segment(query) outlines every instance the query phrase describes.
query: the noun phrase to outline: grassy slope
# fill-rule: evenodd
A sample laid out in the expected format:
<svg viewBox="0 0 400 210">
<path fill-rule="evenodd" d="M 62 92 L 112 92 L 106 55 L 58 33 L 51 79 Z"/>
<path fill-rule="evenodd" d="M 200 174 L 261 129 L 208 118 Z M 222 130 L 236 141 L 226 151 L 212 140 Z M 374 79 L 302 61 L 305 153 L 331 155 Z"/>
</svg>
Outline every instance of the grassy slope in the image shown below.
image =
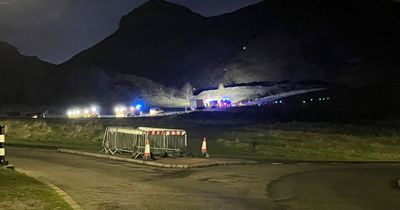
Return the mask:
<svg viewBox="0 0 400 210">
<path fill-rule="evenodd" d="M 211 125 L 207 122 L 188 122 L 180 123 L 173 119 L 157 119 L 114 120 L 79 120 L 75 121 L 67 120 L 0 120 L 0 123 L 7 124 L 7 142 L 17 144 L 27 144 L 99 150 L 104 130 L 107 125 L 115 124 L 137 126 L 171 127 L 187 129 L 189 134 L 189 147 L 195 154 L 199 152 L 202 137 L 207 135 L 208 139 L 209 152 L 214 155 L 240 156 L 261 159 L 316 160 L 400 160 L 400 135 L 399 122 L 374 122 L 351 124 L 313 123 L 301 122 L 248 125 L 250 126 Z"/>
<path fill-rule="evenodd" d="M 0 209 L 47 209 L 51 210 L 56 209 L 73 209 L 49 187 L 40 182 L 33 179 L 27 176 L 11 170 L 5 169 L 0 169 Z"/>
<path fill-rule="evenodd" d="M 286 123 L 282 124 L 260 125 L 247 127 L 225 133 L 221 138 L 217 140 L 216 146 L 220 148 L 221 153 L 236 155 L 249 155 L 257 158 L 299 160 L 400 160 L 400 129 L 391 126 L 381 125 L 365 125 L 343 124 L 319 123 Z"/>
<path fill-rule="evenodd" d="M 104 130 L 104 125 L 99 123 L 96 121 L 74 121 L 52 120 L 2 120 L 1 123 L 6 125 L 6 130 L 7 134 L 6 139 L 6 143 L 17 144 L 39 145 L 59 147 L 60 146 L 64 147 L 83 148 L 99 148 L 101 143 Z"/>
</svg>

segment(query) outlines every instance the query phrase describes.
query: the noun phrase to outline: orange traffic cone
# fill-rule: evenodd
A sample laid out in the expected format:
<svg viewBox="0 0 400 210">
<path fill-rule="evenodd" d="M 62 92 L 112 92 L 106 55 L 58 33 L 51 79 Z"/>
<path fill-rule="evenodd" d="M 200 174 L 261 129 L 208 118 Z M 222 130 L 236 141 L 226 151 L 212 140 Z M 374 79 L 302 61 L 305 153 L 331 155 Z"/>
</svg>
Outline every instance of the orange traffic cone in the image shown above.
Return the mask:
<svg viewBox="0 0 400 210">
<path fill-rule="evenodd" d="M 206 139 L 204 136 L 203 140 L 201 150 L 202 155 L 205 157 L 209 157 L 209 156 L 207 152 L 207 148 Z"/>
<path fill-rule="evenodd" d="M 145 145 L 145 149 L 144 153 L 143 158 L 147 160 L 151 159 L 150 148 L 149 140 L 147 139 L 146 138 Z"/>
</svg>

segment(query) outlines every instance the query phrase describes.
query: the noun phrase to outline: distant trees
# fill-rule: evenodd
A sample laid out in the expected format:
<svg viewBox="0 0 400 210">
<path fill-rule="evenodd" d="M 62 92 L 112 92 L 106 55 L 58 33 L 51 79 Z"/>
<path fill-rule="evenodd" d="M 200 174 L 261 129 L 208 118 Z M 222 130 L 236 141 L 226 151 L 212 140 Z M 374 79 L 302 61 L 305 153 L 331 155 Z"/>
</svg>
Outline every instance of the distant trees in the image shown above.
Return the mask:
<svg viewBox="0 0 400 210">
<path fill-rule="evenodd" d="M 188 82 L 186 82 L 183 86 L 181 90 L 181 91 L 188 102 L 190 99 L 190 98 L 193 94 L 193 86 Z"/>
</svg>

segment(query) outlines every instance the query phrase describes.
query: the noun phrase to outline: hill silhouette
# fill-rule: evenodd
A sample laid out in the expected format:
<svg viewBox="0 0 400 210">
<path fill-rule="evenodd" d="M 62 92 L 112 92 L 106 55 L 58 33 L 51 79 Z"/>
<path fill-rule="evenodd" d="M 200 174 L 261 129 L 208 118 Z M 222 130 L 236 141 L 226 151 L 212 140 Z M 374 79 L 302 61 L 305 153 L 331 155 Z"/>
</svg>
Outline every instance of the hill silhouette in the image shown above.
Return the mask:
<svg viewBox="0 0 400 210">
<path fill-rule="evenodd" d="M 1 80 L 0 91 L 0 105 L 13 104 L 35 104 L 46 105 L 50 104 L 53 99 L 53 84 L 49 83 L 52 79 L 55 69 L 55 65 L 42 61 L 35 57 L 21 55 L 15 47 L 5 42 L 0 42 L 0 76 Z"/>
<path fill-rule="evenodd" d="M 23 56 L 13 47 L 6 43 L 0 41 L 0 62 L 2 78 L 5 78 L 1 90 L 4 97 L 1 103 L 6 104 L 34 103 L 38 104 L 93 101 L 107 102 L 131 100 L 132 95 L 141 93 L 143 89 L 166 87 L 170 88 L 168 96 L 188 82 L 197 87 L 215 86 L 221 82 L 226 84 L 265 81 L 288 81 L 294 83 L 309 81 L 357 87 L 367 86 L 389 91 L 398 88 L 398 83 L 400 62 L 396 55 L 400 47 L 400 4 L 389 0 L 328 0 L 324 1 L 312 0 L 291 1 L 287 0 L 266 0 L 230 13 L 212 17 L 204 17 L 184 7 L 162 0 L 150 0 L 122 17 L 117 31 L 89 49 L 83 51 L 64 63 L 57 66 L 41 61 L 35 57 Z M 147 82 L 152 87 L 144 87 L 132 78 Z M 121 80 L 121 75 L 126 75 L 130 80 Z"/>
<path fill-rule="evenodd" d="M 194 13 L 186 8 L 161 0 L 153 0 L 144 4 L 122 18 L 119 29 L 113 34 L 98 44 L 77 55 L 63 65 L 68 68 L 83 67 L 98 67 L 112 74 L 118 73 L 131 74 L 148 78 L 167 85 L 178 86 L 189 80 L 197 86 L 214 85 L 219 82 L 229 83 L 263 81 L 279 81 L 283 80 L 298 81 L 313 79 L 320 80 L 327 80 L 350 85 L 362 85 L 374 82 L 389 81 L 399 75 L 394 71 L 400 66 L 396 58 L 396 52 L 400 45 L 398 28 L 400 27 L 400 4 L 387 0 L 356 0 L 352 1 L 338 0 L 319 1 L 315 0 L 290 1 L 286 0 L 267 0 L 232 13 L 206 18 Z"/>
</svg>

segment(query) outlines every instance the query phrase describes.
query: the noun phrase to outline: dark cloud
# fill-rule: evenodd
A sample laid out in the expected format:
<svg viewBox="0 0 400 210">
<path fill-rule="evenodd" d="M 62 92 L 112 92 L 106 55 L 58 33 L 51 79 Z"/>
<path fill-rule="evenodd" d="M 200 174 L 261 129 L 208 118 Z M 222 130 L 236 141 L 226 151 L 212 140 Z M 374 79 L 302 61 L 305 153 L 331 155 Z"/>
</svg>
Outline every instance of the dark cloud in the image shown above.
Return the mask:
<svg viewBox="0 0 400 210">
<path fill-rule="evenodd" d="M 0 40 L 7 41 L 14 45 L 24 54 L 37 56 L 42 59 L 55 63 L 60 63 L 65 61 L 84 49 L 88 48 L 97 43 L 113 32 L 117 29 L 120 18 L 147 0 L 120 0 L 116 1 L 104 0 L 0 0 Z M 233 11 L 247 5 L 258 2 L 261 0 L 170 0 L 170 2 L 177 3 L 187 7 L 196 12 L 206 16 L 212 16 Z"/>
</svg>

